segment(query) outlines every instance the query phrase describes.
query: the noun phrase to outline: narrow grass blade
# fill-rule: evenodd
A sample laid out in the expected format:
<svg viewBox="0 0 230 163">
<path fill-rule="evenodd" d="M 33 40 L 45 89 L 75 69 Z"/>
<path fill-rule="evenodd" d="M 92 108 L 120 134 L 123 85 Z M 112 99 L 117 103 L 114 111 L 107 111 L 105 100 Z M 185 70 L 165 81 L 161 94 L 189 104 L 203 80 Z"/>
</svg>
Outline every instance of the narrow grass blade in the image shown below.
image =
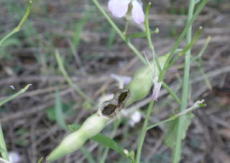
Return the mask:
<svg viewBox="0 0 230 163">
<path fill-rule="evenodd" d="M 5 41 L 14 34 L 20 31 L 23 25 L 28 18 L 30 14 L 32 5 L 32 0 L 29 0 L 28 2 L 28 6 L 24 15 L 17 26 L 9 33 L 0 40 L 0 47 L 3 45 L 4 41 Z"/>
<path fill-rule="evenodd" d="M 55 113 L 57 124 L 64 129 L 67 129 L 67 126 L 66 125 L 64 116 L 62 106 L 62 102 L 61 100 L 59 91 L 56 91 L 55 96 Z"/>
<path fill-rule="evenodd" d="M 90 97 L 89 97 L 75 84 L 73 82 L 69 76 L 66 70 L 65 69 L 62 59 L 59 52 L 56 49 L 55 54 L 55 56 L 60 70 L 63 76 L 66 80 L 69 85 L 82 97 L 86 100 L 92 103 L 93 103 Z"/>
<path fill-rule="evenodd" d="M 3 132 L 2 130 L 1 123 L 0 126 L 0 152 L 3 159 L 8 160 L 9 159 L 6 145 Z"/>
<path fill-rule="evenodd" d="M 22 89 L 18 92 L 0 101 L 0 107 L 6 103 L 14 99 L 20 95 L 27 91 L 27 89 L 32 85 L 30 84 L 27 85 Z"/>
<path fill-rule="evenodd" d="M 8 160 L 8 154 L 5 141 L 4 136 L 1 125 L 1 122 L 0 124 L 0 152 L 3 158 L 3 159 Z M 32 84 L 29 84 L 26 86 L 18 92 L 0 101 L 0 107 L 6 103 L 14 99 L 25 92 L 31 85 Z"/>
</svg>

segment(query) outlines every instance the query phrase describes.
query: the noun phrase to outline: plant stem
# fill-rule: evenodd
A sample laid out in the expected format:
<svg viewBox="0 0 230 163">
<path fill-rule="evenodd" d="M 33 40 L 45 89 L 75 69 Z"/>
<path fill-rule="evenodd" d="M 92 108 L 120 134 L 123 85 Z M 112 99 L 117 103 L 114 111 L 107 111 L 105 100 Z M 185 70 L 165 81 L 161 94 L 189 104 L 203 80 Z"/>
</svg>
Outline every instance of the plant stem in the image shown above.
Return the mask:
<svg viewBox="0 0 230 163">
<path fill-rule="evenodd" d="M 119 28 L 113 21 L 110 17 L 105 11 L 98 1 L 99 0 L 92 0 L 95 5 L 99 10 L 102 14 L 107 20 L 112 27 L 118 34 L 123 41 L 125 41 L 128 46 L 141 61 L 145 64 L 146 64 L 146 60 L 145 59 L 142 55 L 140 51 L 130 42 Z"/>
<path fill-rule="evenodd" d="M 177 95 L 175 91 L 174 93 L 174 89 L 173 91 L 165 82 L 162 82 L 163 87 L 167 90 L 170 95 L 175 99 L 178 104 L 181 104 L 181 101 Z"/>
<path fill-rule="evenodd" d="M 136 159 L 136 163 L 140 163 L 141 158 L 141 154 L 144 141 L 147 130 L 148 122 L 150 118 L 153 108 L 154 102 L 151 102 L 148 107 L 144 123 L 142 129 L 139 139 L 138 144 L 137 154 Z"/>
<path fill-rule="evenodd" d="M 157 58 L 156 53 L 154 45 L 152 40 L 150 27 L 149 22 L 149 14 L 151 6 L 151 3 L 149 3 L 146 9 L 146 13 L 145 24 L 145 29 L 148 42 L 148 45 L 151 50 L 153 58 L 153 60 L 156 64 L 159 72 L 161 72 L 161 68 L 159 63 L 158 60 L 158 56 Z"/>
<path fill-rule="evenodd" d="M 182 98 L 180 107 L 180 111 L 183 112 L 187 107 L 189 99 L 190 89 L 190 66 L 191 54 L 191 50 L 189 50 L 186 52 L 185 59 L 184 72 L 183 81 Z M 183 122 L 186 117 L 185 116 L 181 116 L 178 120 L 177 135 L 176 141 L 176 145 L 173 152 L 173 163 L 177 163 L 180 161 L 181 157 L 182 139 Z M 188 16 L 187 23 L 191 21 L 192 19 L 195 6 L 196 2 L 195 0 L 190 0 Z M 186 41 L 188 45 L 191 42 L 192 38 L 192 24 L 188 29 L 186 36 Z"/>
<path fill-rule="evenodd" d="M 201 107 L 204 107 L 205 106 L 204 101 L 205 100 L 202 100 L 198 101 L 191 107 L 187 109 L 182 112 L 178 113 L 177 114 L 170 117 L 166 119 L 156 123 L 152 125 L 148 126 L 146 130 L 147 130 L 151 129 L 155 127 L 163 124 L 176 119 L 193 111 Z"/>
<path fill-rule="evenodd" d="M 165 74 L 170 67 L 170 64 L 169 63 L 174 56 L 177 49 L 182 41 L 183 41 L 184 37 L 186 34 L 188 30 L 191 26 L 202 10 L 208 1 L 209 0 L 203 0 L 197 7 L 195 12 L 190 20 L 191 21 L 188 21 L 185 27 L 178 38 L 177 39 L 175 43 L 171 49 L 170 51 L 170 55 L 167 60 L 164 66 L 164 67 L 161 72 L 160 77 L 160 81 L 162 81 L 165 75 Z"/>
</svg>

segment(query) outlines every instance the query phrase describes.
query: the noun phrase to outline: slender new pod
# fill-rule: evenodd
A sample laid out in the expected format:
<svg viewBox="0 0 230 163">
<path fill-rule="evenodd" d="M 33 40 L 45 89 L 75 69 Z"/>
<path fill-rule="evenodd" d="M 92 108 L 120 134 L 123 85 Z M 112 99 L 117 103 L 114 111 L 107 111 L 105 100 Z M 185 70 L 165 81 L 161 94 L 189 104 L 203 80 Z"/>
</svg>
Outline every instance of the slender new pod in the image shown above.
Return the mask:
<svg viewBox="0 0 230 163">
<path fill-rule="evenodd" d="M 97 113 L 95 113 L 86 119 L 80 128 L 76 131 L 69 135 L 65 137 L 57 147 L 48 155 L 47 159 L 48 163 L 56 160 L 79 149 L 84 145 L 86 141 L 93 137 L 102 131 L 107 124 L 113 120 L 116 116 L 115 116 L 120 110 L 123 106 L 123 104 L 128 96 L 129 91 L 124 89 L 118 91 L 114 98 L 108 101 L 105 101 L 99 108 Z"/>
</svg>

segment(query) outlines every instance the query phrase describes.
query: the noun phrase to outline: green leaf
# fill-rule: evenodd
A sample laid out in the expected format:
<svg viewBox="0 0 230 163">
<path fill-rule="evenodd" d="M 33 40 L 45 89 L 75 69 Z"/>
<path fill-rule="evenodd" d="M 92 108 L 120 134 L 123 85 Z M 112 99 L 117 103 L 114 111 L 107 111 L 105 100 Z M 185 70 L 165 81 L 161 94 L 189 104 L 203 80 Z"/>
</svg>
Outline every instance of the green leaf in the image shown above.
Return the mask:
<svg viewBox="0 0 230 163">
<path fill-rule="evenodd" d="M 127 155 L 125 153 L 125 149 L 118 144 L 117 142 L 110 138 L 102 134 L 98 134 L 91 139 L 93 140 L 104 146 L 114 150 L 115 151 L 124 156 L 127 157 Z"/>
<path fill-rule="evenodd" d="M 125 157 L 127 157 L 131 159 L 132 157 L 132 152 L 128 152 L 128 154 L 127 154 L 124 152 L 128 150 L 126 150 L 115 141 L 107 136 L 106 136 L 102 134 L 97 134 L 97 135 L 91 138 L 94 141 L 98 143 L 115 151 Z M 76 124 L 70 124 L 72 125 L 68 125 L 68 129 L 72 132 L 75 131 L 80 128 L 80 125 Z"/>
<path fill-rule="evenodd" d="M 178 120 L 180 119 L 176 119 L 167 123 L 167 130 L 164 138 L 164 142 L 168 147 L 173 148 L 174 148 L 176 144 L 175 145 L 176 141 L 178 125 Z M 191 123 L 194 116 L 192 113 L 188 113 L 188 114 L 182 116 L 186 117 L 184 119 L 182 128 L 183 132 L 181 133 L 182 135 L 182 140 L 185 139 L 187 131 Z"/>
</svg>

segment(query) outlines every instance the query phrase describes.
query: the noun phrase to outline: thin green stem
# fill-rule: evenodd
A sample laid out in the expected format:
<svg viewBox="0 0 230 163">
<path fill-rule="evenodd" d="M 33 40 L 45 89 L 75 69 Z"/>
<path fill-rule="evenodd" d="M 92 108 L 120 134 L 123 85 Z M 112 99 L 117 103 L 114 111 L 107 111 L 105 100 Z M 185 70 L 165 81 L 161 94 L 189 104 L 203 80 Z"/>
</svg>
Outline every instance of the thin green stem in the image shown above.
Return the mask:
<svg viewBox="0 0 230 163">
<path fill-rule="evenodd" d="M 175 43 L 171 49 L 170 51 L 170 55 L 167 60 L 162 71 L 161 72 L 160 77 L 160 81 L 162 81 L 165 75 L 165 74 L 170 67 L 169 65 L 170 65 L 169 63 L 174 56 L 176 51 L 180 44 L 183 40 L 188 30 L 191 26 L 202 10 L 206 4 L 207 4 L 208 0 L 203 0 L 198 6 L 192 17 L 188 22 L 180 35 L 177 39 Z"/>
<path fill-rule="evenodd" d="M 3 42 L 4 42 L 10 37 L 14 34 L 20 31 L 23 25 L 28 18 L 30 14 L 32 5 L 32 0 L 29 0 L 28 2 L 28 6 L 25 13 L 23 17 L 20 21 L 18 25 L 9 33 L 0 40 L 0 47 L 2 46 Z"/>
<path fill-rule="evenodd" d="M 138 146 L 136 158 L 136 163 L 140 163 L 141 158 L 141 154 L 144 141 L 147 129 L 148 124 L 151 114 L 153 110 L 154 102 L 151 102 L 148 107 L 147 112 L 145 118 L 144 125 L 143 123 L 142 131 L 141 131 L 138 143 Z"/>
<path fill-rule="evenodd" d="M 92 0 L 95 5 L 99 10 L 102 14 L 107 20 L 112 27 L 118 34 L 123 41 L 125 41 L 128 46 L 141 61 L 145 64 L 146 64 L 146 60 L 145 59 L 142 55 L 140 51 L 128 40 L 124 34 L 119 28 L 113 21 L 110 17 L 105 11 L 98 1 L 99 0 Z"/>
<path fill-rule="evenodd" d="M 190 66 L 191 54 L 191 50 L 189 50 L 186 52 L 185 59 L 184 72 L 183 81 L 182 98 L 181 102 L 180 109 L 181 112 L 185 110 L 187 107 L 189 99 L 190 89 Z M 182 136 L 183 128 L 183 123 L 186 117 L 185 116 L 181 116 L 178 120 L 177 135 L 176 140 L 176 144 L 175 148 L 173 152 L 173 163 L 177 163 L 180 161 L 181 157 L 182 140 L 183 134 Z M 193 16 L 195 6 L 196 2 L 195 0 L 190 0 L 188 16 L 187 22 L 188 24 L 191 20 Z M 192 40 L 192 24 L 188 29 L 186 37 L 186 41 L 188 45 Z"/>
<path fill-rule="evenodd" d="M 32 85 L 30 84 L 27 85 L 22 89 L 18 92 L 0 101 L 0 107 L 6 103 L 14 99 L 20 95 L 27 91 L 27 89 Z"/>
<path fill-rule="evenodd" d="M 86 100 L 92 103 L 93 103 L 90 97 L 89 97 L 75 84 L 73 82 L 66 71 L 63 64 L 62 59 L 58 51 L 56 50 L 55 52 L 55 56 L 60 70 L 67 82 L 78 94 Z"/>
<path fill-rule="evenodd" d="M 151 36 L 152 36 L 149 23 L 149 15 L 151 4 L 152 3 L 149 3 L 146 9 L 145 25 L 145 29 L 148 42 L 148 45 L 151 50 L 153 58 L 153 60 L 156 64 L 159 72 L 161 72 L 161 68 L 159 62 L 158 63 L 158 58 L 157 58 L 155 49 Z"/>
<path fill-rule="evenodd" d="M 203 65 L 203 63 L 202 58 L 201 58 L 205 51 L 208 46 L 209 43 L 211 39 L 211 37 L 208 37 L 206 40 L 206 41 L 203 47 L 197 56 L 198 60 L 197 64 L 198 62 L 198 67 L 201 73 L 204 77 L 205 82 L 207 86 L 209 89 L 210 90 L 212 90 L 212 86 L 209 80 L 207 75 L 206 75 L 202 65 Z"/>
<path fill-rule="evenodd" d="M 163 87 L 167 90 L 170 95 L 175 99 L 178 104 L 181 104 L 181 101 L 177 95 L 166 83 L 162 82 Z"/>
<path fill-rule="evenodd" d="M 204 101 L 205 100 L 202 100 L 198 101 L 191 107 L 185 110 L 184 111 L 170 117 L 166 119 L 156 123 L 152 125 L 148 126 L 146 130 L 149 130 L 153 128 L 168 122 L 171 121 L 172 121 L 191 112 L 201 107 L 204 107 L 205 106 Z"/>
</svg>

